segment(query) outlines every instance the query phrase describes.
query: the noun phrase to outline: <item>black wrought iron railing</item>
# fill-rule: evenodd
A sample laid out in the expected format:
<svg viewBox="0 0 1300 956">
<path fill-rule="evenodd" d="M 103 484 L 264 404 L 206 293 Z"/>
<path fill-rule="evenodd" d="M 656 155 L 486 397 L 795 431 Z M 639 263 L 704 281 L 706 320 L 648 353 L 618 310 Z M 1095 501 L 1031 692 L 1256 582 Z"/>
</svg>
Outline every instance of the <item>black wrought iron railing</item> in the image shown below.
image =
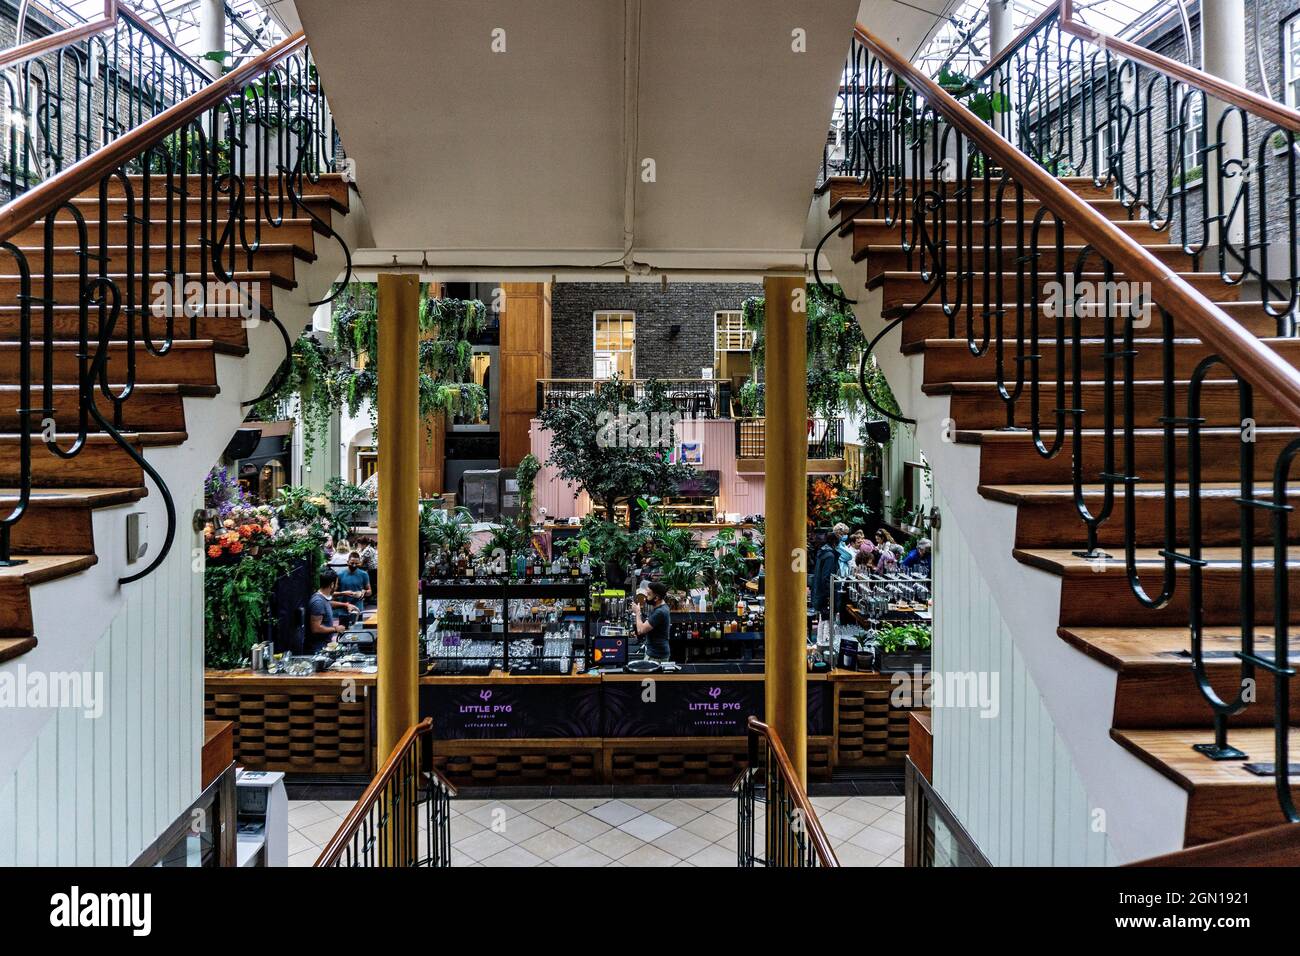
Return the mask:
<svg viewBox="0 0 1300 956">
<path fill-rule="evenodd" d="M 810 419 L 808 423 L 807 456 L 810 460 L 839 460 L 845 458 L 844 431 L 844 420 L 840 418 L 830 419 Z M 765 457 L 765 417 L 745 417 L 735 419 L 735 450 L 737 459 L 761 459 Z"/>
<path fill-rule="evenodd" d="M 162 543 L 147 567 L 122 579 L 124 584 L 150 574 L 167 556 L 175 537 L 176 513 L 171 494 L 131 433 L 127 405 L 137 389 L 139 360 L 168 355 L 178 340 L 197 339 L 199 317 L 224 316 L 276 325 L 288 356 L 291 338 L 268 306 L 259 280 L 246 279 L 255 254 L 290 220 L 310 219 L 316 231 L 338 243 L 350 275 L 350 251 L 329 222 L 304 201 L 305 191 L 332 164 L 334 137 L 319 79 L 301 32 L 142 123 L 0 208 L 0 251 L 8 264 L 0 283 L 10 288 L 4 303 L 17 311 L 18 392 L 12 421 L 3 427 L 18 449 L 11 506 L 0 516 L 0 566 L 22 562 L 11 553 L 11 530 L 27 511 L 33 488 L 32 451 L 39 441 L 51 455 L 67 460 L 81 454 L 95 433 L 106 435 L 141 468 L 162 499 L 168 519 Z M 70 362 L 74 369 L 75 399 L 57 388 Z M 274 392 L 287 369 L 286 363 L 264 394 Z"/>
<path fill-rule="evenodd" d="M 1159 77 L 1119 61 L 1114 41 L 1090 48 L 1075 35 L 1067 17 L 1043 17 L 971 91 L 945 91 L 859 24 L 846 69 L 846 114 L 854 124 L 844 169 L 858 180 L 828 237 L 860 220 L 889 244 L 869 248 L 868 255 L 900 254 L 907 272 L 921 275 L 915 291 L 887 304 L 884 333 L 925 307 L 940 311 L 949 338 L 963 340 L 1004 407 L 1004 430 L 1024 432 L 1041 460 L 1063 459 L 1080 519 L 1077 554 L 1097 563 L 1121 562 L 1136 599 L 1165 622 L 1176 616 L 1188 625 L 1193 672 L 1214 724 L 1214 739 L 1196 748 L 1214 759 L 1245 759 L 1229 741 L 1228 720 L 1252 705 L 1257 678 L 1273 678 L 1274 761 L 1251 760 L 1253 772 L 1273 775 L 1284 818 L 1299 821 L 1290 786 L 1289 740 L 1292 465 L 1300 447 L 1300 372 L 1242 323 L 1275 324 L 1277 335 L 1293 335 L 1297 308 L 1295 136 L 1300 132 L 1300 113 L 1227 89 L 1197 71 L 1152 59 Z M 1236 99 L 1197 149 L 1220 212 L 1182 219 L 1201 223 L 1200 233 L 1182 233 L 1173 252 L 1193 256 L 1192 272 L 1178 273 L 1154 249 L 1184 200 L 1172 196 L 1171 176 L 1185 164 L 1192 125 L 1184 106 L 1208 93 Z M 1206 633 L 1206 592 L 1227 586 L 1238 591 L 1240 690 L 1221 697 L 1206 674 Z M 1237 488 L 1240 541 L 1207 546 L 1206 485 L 1229 482 Z M 1265 200 L 1275 158 L 1267 144 L 1284 139 L 1285 214 L 1280 222 Z M 1081 172 L 1074 162 L 1097 157 L 1094 134 L 1113 133 L 1095 177 L 1063 185 L 1057 175 Z M 1077 191 L 1090 184 L 1094 190 L 1112 184 L 1125 210 L 1112 218 Z M 1159 527 L 1137 527 L 1138 489 L 1160 492 Z M 1224 131 L 1240 125 L 1254 151 L 1234 158 Z M 1112 556 L 1101 544 L 1102 527 L 1118 538 L 1124 554 Z M 1219 245 L 1215 272 L 1198 271 L 1210 243 Z M 1153 106 L 1163 98 L 1179 106 L 1162 114 Z M 1273 252 L 1290 262 L 1272 272 Z M 982 94 L 980 117 L 966 105 Z"/>
<path fill-rule="evenodd" d="M 11 199 L 178 103 L 210 82 L 210 76 L 195 62 L 125 7 L 117 9 L 113 27 L 0 70 L 0 198 Z"/>
<path fill-rule="evenodd" d="M 429 717 L 407 731 L 317 859 L 315 867 L 447 867 L 451 866 L 450 801 L 457 790 L 433 767 L 431 760 L 432 721 Z"/>
<path fill-rule="evenodd" d="M 737 866 L 742 867 L 838 867 L 839 863 L 828 838 L 780 740 L 768 725 L 751 716 L 748 720 L 748 764 L 732 786 L 737 798 Z M 759 832 L 764 836 L 761 851 L 757 844 Z"/>
<path fill-rule="evenodd" d="M 712 379 L 538 379 L 536 385 L 536 407 L 538 415 L 547 408 L 557 407 L 578 397 L 589 395 L 598 390 L 616 389 L 629 400 L 644 398 L 647 386 L 653 382 L 661 385 L 675 412 L 684 418 L 729 418 L 730 394 L 729 382 Z"/>
</svg>

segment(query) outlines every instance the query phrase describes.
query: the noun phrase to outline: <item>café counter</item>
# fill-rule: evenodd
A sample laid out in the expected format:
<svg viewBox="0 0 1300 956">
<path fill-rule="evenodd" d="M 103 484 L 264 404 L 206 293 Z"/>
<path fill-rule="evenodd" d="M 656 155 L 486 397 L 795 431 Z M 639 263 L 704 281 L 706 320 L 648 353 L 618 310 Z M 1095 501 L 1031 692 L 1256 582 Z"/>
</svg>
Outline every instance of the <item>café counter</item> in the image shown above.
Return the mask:
<svg viewBox="0 0 1300 956">
<path fill-rule="evenodd" d="M 434 719 L 434 761 L 457 786 L 596 784 L 730 784 L 746 760 L 745 721 L 750 714 L 763 715 L 763 674 L 752 669 L 709 666 L 678 673 L 648 675 L 624 674 L 427 676 L 420 679 L 420 716 Z M 236 670 L 205 673 L 205 717 L 235 722 L 235 760 L 243 767 L 331 777 L 369 776 L 374 773 L 375 675 L 329 672 L 297 677 Z M 808 674 L 809 777 L 825 780 L 839 768 L 900 768 L 908 748 L 908 710 L 888 675 L 837 670 Z"/>
</svg>

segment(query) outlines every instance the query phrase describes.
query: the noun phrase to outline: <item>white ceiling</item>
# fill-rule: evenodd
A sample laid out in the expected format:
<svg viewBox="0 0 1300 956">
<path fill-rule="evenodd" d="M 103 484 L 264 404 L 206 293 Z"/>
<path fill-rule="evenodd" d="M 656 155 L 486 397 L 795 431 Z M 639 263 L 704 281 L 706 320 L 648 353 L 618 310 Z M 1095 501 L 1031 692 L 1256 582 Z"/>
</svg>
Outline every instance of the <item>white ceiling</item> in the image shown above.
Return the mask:
<svg viewBox="0 0 1300 956">
<path fill-rule="evenodd" d="M 587 268 L 624 259 L 629 177 L 623 139 L 629 136 L 633 160 L 654 159 L 656 182 L 636 181 L 631 207 L 632 260 L 661 269 L 772 269 L 801 262 L 804 226 L 833 101 L 860 0 L 421 0 L 376 0 L 344 5 L 332 0 L 297 0 L 296 7 L 319 65 L 345 148 L 356 161 L 358 182 L 379 252 L 361 255 L 362 262 L 421 261 L 447 266 Z M 806 52 L 792 53 L 792 30 L 806 30 Z M 495 29 L 505 30 L 506 53 L 491 51 Z M 628 31 L 629 10 L 640 25 Z"/>
</svg>

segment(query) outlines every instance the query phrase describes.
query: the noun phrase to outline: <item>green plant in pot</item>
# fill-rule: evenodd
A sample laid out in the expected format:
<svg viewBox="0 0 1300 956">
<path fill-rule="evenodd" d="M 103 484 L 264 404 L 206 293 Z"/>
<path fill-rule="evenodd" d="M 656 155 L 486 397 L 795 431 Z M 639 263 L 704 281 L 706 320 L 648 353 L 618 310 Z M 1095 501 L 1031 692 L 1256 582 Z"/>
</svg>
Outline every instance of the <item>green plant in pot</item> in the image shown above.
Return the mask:
<svg viewBox="0 0 1300 956">
<path fill-rule="evenodd" d="M 429 506 L 421 509 L 421 539 L 426 551 L 426 564 L 441 574 L 448 572 L 451 564 L 456 558 L 469 552 L 473 519 L 467 508 L 459 507 L 451 512 Z"/>
<path fill-rule="evenodd" d="M 514 559 L 528 550 L 531 540 L 531 535 L 528 528 L 515 521 L 507 521 L 495 526 L 490 536 L 480 549 L 479 557 L 484 559 L 494 574 L 510 576 L 514 573 Z"/>
</svg>

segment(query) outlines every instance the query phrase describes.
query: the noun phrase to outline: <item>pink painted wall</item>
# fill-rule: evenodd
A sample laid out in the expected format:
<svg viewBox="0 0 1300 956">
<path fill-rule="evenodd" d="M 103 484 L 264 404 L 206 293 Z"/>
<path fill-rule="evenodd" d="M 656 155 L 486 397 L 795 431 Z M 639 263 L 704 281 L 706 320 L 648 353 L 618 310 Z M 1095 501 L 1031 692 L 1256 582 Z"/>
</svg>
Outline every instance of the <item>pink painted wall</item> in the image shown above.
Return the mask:
<svg viewBox="0 0 1300 956">
<path fill-rule="evenodd" d="M 703 469 L 718 471 L 720 475 L 719 508 L 721 512 L 748 515 L 764 513 L 764 478 L 762 474 L 741 475 L 737 472 L 735 454 L 734 421 L 730 420 L 710 419 L 693 419 L 677 423 L 678 441 L 700 441 L 703 447 Z M 549 518 L 583 517 L 592 509 L 589 497 L 569 484 L 561 481 L 547 464 L 550 447 L 549 435 L 535 419 L 530 428 L 531 452 L 543 463 L 535 484 L 535 508 L 545 508 Z"/>
</svg>

